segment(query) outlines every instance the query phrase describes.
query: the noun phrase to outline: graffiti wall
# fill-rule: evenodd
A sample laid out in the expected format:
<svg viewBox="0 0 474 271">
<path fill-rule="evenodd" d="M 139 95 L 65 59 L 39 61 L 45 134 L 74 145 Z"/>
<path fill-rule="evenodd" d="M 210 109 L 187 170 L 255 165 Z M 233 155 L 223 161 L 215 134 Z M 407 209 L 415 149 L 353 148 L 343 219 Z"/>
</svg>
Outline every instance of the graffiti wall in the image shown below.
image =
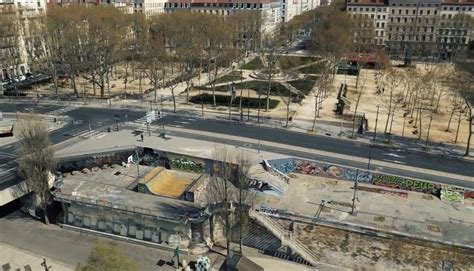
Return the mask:
<svg viewBox="0 0 474 271">
<path fill-rule="evenodd" d="M 447 185 L 441 185 L 440 199 L 444 201 L 451 202 L 463 202 L 464 198 L 464 189 L 458 187 Z"/>
<path fill-rule="evenodd" d="M 294 171 L 294 159 L 292 158 L 281 158 L 283 159 L 279 159 L 269 160 L 268 163 L 272 168 L 273 169 L 275 169 L 282 173 L 287 175 L 292 172 Z"/>
<path fill-rule="evenodd" d="M 402 177 L 377 173 L 366 170 L 345 167 L 317 161 L 307 160 L 296 158 L 286 158 L 282 159 L 268 160 L 264 161 L 273 169 L 277 170 L 274 172 L 281 172 L 287 174 L 292 172 L 302 174 L 325 177 L 335 179 L 355 182 L 356 180 L 360 183 L 365 183 L 383 187 L 393 188 L 402 190 L 419 192 L 439 196 L 445 201 L 460 201 L 467 198 L 474 198 L 474 191 L 464 191 L 464 188 L 452 186 L 444 186 L 444 188 L 438 183 L 411 179 Z"/>
<path fill-rule="evenodd" d="M 416 180 L 407 179 L 402 177 L 387 175 L 377 174 L 374 177 L 373 184 L 375 185 L 404 190 L 420 192 L 428 194 L 439 195 L 440 185 L 432 183 Z"/>
</svg>

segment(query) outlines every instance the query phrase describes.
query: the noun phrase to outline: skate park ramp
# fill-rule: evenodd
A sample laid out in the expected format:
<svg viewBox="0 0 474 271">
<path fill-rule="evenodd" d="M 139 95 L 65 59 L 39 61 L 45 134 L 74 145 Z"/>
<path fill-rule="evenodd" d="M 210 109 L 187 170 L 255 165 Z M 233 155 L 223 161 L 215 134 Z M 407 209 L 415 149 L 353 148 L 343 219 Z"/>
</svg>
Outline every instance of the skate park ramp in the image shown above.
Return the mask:
<svg viewBox="0 0 474 271">
<path fill-rule="evenodd" d="M 185 191 L 187 186 L 195 179 L 199 177 L 199 175 L 191 173 L 172 170 L 168 170 L 162 167 L 156 167 L 139 180 L 139 192 L 149 193 L 154 195 L 167 197 L 174 198 L 180 198 Z"/>
</svg>

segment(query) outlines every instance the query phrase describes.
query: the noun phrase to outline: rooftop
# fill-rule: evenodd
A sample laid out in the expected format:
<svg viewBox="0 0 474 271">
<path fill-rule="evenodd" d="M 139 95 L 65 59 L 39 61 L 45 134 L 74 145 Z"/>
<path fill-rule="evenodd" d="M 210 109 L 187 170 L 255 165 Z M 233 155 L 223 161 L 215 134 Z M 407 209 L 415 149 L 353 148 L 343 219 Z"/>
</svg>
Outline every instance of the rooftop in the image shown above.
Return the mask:
<svg viewBox="0 0 474 271">
<path fill-rule="evenodd" d="M 184 220 L 193 214 L 198 213 L 201 208 L 199 204 L 171 198 L 141 193 L 130 190 L 137 185 L 137 170 L 136 166 L 126 167 L 114 165 L 104 169 L 95 169 L 94 172 L 87 171 L 70 173 L 66 173 L 63 186 L 60 193 L 54 196 L 60 200 L 69 200 L 107 206 L 117 209 L 147 214 L 171 220 Z M 146 166 L 139 166 L 140 176 L 144 176 L 153 169 Z"/>
</svg>

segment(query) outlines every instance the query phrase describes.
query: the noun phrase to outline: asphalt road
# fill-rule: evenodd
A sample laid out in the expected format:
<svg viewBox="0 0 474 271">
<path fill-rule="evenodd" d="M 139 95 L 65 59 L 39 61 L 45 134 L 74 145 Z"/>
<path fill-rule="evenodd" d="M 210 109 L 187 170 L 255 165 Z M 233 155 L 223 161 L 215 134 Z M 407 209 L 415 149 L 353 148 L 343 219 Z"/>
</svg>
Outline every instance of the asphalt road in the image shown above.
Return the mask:
<svg viewBox="0 0 474 271">
<path fill-rule="evenodd" d="M 243 124 L 236 122 L 218 121 L 189 116 L 167 114 L 164 120 L 166 126 L 182 127 L 187 129 L 232 135 L 257 140 L 268 141 L 278 143 L 358 157 L 368 159 L 370 154 L 371 159 L 406 165 L 414 167 L 474 177 L 474 161 L 457 158 L 440 156 L 427 153 L 387 147 L 370 149 L 368 144 L 348 140 L 344 140 L 334 137 L 312 135 L 280 129 Z M 71 134 L 78 131 L 89 131 L 89 121 L 92 129 L 105 131 L 109 127 L 113 128 L 116 123 L 123 125 L 126 120 L 132 122 L 144 116 L 144 112 L 139 112 L 106 108 L 77 108 L 77 109 L 63 113 L 75 120 L 75 124 L 70 123 L 65 127 L 51 133 L 51 140 L 55 145 L 71 138 Z M 261 146 L 262 150 L 304 157 L 365 168 L 367 164 L 363 163 L 325 157 L 312 157 L 292 150 L 278 149 L 268 146 Z M 429 175 L 418 172 L 409 172 L 394 168 L 383 167 L 378 169 L 388 173 L 404 175 L 410 177 L 434 180 L 455 184 L 462 184 L 466 182 L 443 177 Z M 240 144 L 243 142 L 233 142 L 219 138 L 200 138 L 204 140 L 233 144 Z M 0 152 L 14 154 L 14 144 L 3 146 Z M 57 107 L 42 107 L 36 108 L 36 112 L 45 113 L 57 109 Z M 0 103 L 1 110 L 7 112 L 15 109 L 10 103 L 7 107 Z M 11 160 L 11 156 L 7 157 L 0 155 L 0 161 Z M 28 105 L 20 105 L 16 108 L 28 109 Z M 196 138 L 195 134 L 186 136 Z M 472 187 L 472 183 L 467 185 Z"/>
</svg>

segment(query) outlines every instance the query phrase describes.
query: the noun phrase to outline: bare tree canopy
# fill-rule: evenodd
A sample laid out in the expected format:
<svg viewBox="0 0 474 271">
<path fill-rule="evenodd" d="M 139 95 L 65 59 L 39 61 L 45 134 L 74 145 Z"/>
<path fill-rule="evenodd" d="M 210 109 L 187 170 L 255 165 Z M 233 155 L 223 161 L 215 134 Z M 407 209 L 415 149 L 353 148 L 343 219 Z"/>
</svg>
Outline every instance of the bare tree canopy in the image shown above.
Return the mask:
<svg viewBox="0 0 474 271">
<path fill-rule="evenodd" d="M 55 151 L 51 144 L 48 133 L 46 123 L 42 121 L 39 117 L 31 116 L 26 116 L 18 121 L 16 128 L 16 135 L 18 139 L 17 148 L 20 157 L 18 170 L 21 177 L 26 181 L 28 189 L 36 195 L 37 203 L 44 208 L 45 222 L 48 223 L 46 208 L 50 200 L 49 182 L 50 174 L 56 167 Z"/>
</svg>

